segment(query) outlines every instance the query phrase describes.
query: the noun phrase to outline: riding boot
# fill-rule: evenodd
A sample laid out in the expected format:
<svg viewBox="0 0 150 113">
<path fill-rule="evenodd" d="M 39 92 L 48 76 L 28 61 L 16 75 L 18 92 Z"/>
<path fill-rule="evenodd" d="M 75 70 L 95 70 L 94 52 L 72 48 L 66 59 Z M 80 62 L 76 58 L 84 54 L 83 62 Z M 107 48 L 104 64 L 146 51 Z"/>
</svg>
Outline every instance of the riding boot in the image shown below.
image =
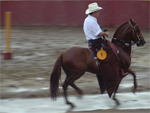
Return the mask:
<svg viewBox="0 0 150 113">
<path fill-rule="evenodd" d="M 96 52 L 91 48 L 90 48 L 92 53 L 92 57 L 95 59 L 97 59 Z"/>
</svg>

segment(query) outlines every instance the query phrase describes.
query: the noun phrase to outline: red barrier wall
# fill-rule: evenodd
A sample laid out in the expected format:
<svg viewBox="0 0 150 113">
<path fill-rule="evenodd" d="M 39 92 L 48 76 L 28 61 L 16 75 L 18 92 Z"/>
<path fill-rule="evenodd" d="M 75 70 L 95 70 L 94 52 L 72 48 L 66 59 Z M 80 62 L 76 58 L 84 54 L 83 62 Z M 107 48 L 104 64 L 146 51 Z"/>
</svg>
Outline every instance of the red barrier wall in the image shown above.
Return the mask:
<svg viewBox="0 0 150 113">
<path fill-rule="evenodd" d="M 93 2 L 91 1 L 87 1 L 81 0 L 83 1 L 1 1 L 1 25 L 4 25 L 4 14 L 7 10 L 12 12 L 12 25 L 15 26 L 21 26 L 42 25 L 47 25 L 45 26 L 53 25 L 74 26 L 81 26 L 86 16 L 85 14 L 85 10 L 87 9 L 89 3 Z M 114 27 L 119 26 L 123 23 L 127 21 L 129 21 L 129 19 L 133 17 L 140 27 L 149 28 L 149 1 L 96 1 L 99 5 L 99 6 L 103 7 L 103 11 L 102 9 L 98 21 L 101 26 L 110 27 Z"/>
</svg>

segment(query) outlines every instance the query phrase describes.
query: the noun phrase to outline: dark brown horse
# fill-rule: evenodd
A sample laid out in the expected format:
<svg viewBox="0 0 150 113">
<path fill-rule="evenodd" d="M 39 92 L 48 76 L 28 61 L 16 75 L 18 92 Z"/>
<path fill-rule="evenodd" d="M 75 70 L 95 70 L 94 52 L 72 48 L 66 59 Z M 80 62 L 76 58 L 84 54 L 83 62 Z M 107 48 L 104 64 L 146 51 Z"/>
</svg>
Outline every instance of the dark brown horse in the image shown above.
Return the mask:
<svg viewBox="0 0 150 113">
<path fill-rule="evenodd" d="M 107 41 L 103 41 L 106 47 L 107 57 L 104 61 L 100 61 L 100 65 L 97 65 L 95 60 L 93 58 L 89 49 L 88 48 L 74 47 L 68 49 L 59 55 L 53 69 L 53 71 L 50 77 L 50 91 L 51 97 L 52 99 L 56 99 L 58 95 L 59 89 L 59 81 L 61 74 L 61 67 L 62 67 L 67 76 L 62 87 L 63 87 L 64 94 L 65 98 L 67 104 L 71 105 L 71 107 L 75 107 L 72 103 L 68 101 L 67 96 L 67 89 L 68 85 L 72 86 L 79 94 L 82 94 L 82 90 L 80 89 L 74 84 L 75 80 L 79 79 L 85 72 L 89 72 L 93 73 L 97 75 L 97 77 L 101 91 L 102 94 L 106 89 L 109 96 L 110 98 L 113 92 L 114 93 L 113 98 L 116 102 L 118 104 L 119 104 L 118 100 L 115 98 L 115 94 L 122 79 L 124 77 L 128 74 L 124 73 L 129 73 L 133 75 L 134 79 L 134 90 L 132 91 L 135 91 L 137 86 L 135 73 L 130 69 L 129 69 L 131 62 L 131 56 L 130 58 L 131 52 L 131 46 L 136 43 L 138 47 L 139 46 L 143 46 L 145 43 L 144 39 L 140 31 L 140 29 L 138 25 L 132 20 L 129 21 L 131 22 L 127 22 L 121 25 L 117 30 L 114 35 L 112 39 L 112 43 L 113 43 L 117 46 L 118 50 L 118 55 L 116 56 L 110 47 L 107 43 Z"/>
</svg>

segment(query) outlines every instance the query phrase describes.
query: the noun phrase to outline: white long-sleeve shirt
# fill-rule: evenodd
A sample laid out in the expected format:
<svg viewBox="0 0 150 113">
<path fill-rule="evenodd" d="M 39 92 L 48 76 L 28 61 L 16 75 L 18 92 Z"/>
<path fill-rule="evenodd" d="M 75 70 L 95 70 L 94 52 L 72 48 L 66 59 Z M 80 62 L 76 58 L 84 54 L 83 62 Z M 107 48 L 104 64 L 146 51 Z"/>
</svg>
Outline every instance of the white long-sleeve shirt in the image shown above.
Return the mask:
<svg viewBox="0 0 150 113">
<path fill-rule="evenodd" d="M 97 37 L 98 34 L 102 32 L 103 32 L 98 23 L 97 24 L 97 19 L 94 17 L 90 15 L 88 15 L 84 21 L 83 29 L 85 34 L 86 39 L 88 40 L 93 39 L 93 40 L 98 38 L 100 37 Z"/>
</svg>

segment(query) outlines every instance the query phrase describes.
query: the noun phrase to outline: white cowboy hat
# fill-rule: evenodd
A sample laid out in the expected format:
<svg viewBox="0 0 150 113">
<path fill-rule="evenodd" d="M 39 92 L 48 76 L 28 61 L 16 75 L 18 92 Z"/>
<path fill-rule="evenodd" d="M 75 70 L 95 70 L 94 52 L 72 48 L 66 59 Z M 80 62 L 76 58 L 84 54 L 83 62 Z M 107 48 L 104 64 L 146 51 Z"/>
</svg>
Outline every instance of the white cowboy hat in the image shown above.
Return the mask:
<svg viewBox="0 0 150 113">
<path fill-rule="evenodd" d="M 88 9 L 86 10 L 85 14 L 88 14 L 99 10 L 103 9 L 101 6 L 100 8 L 96 2 L 95 2 L 93 3 L 92 3 L 88 5 Z"/>
</svg>

